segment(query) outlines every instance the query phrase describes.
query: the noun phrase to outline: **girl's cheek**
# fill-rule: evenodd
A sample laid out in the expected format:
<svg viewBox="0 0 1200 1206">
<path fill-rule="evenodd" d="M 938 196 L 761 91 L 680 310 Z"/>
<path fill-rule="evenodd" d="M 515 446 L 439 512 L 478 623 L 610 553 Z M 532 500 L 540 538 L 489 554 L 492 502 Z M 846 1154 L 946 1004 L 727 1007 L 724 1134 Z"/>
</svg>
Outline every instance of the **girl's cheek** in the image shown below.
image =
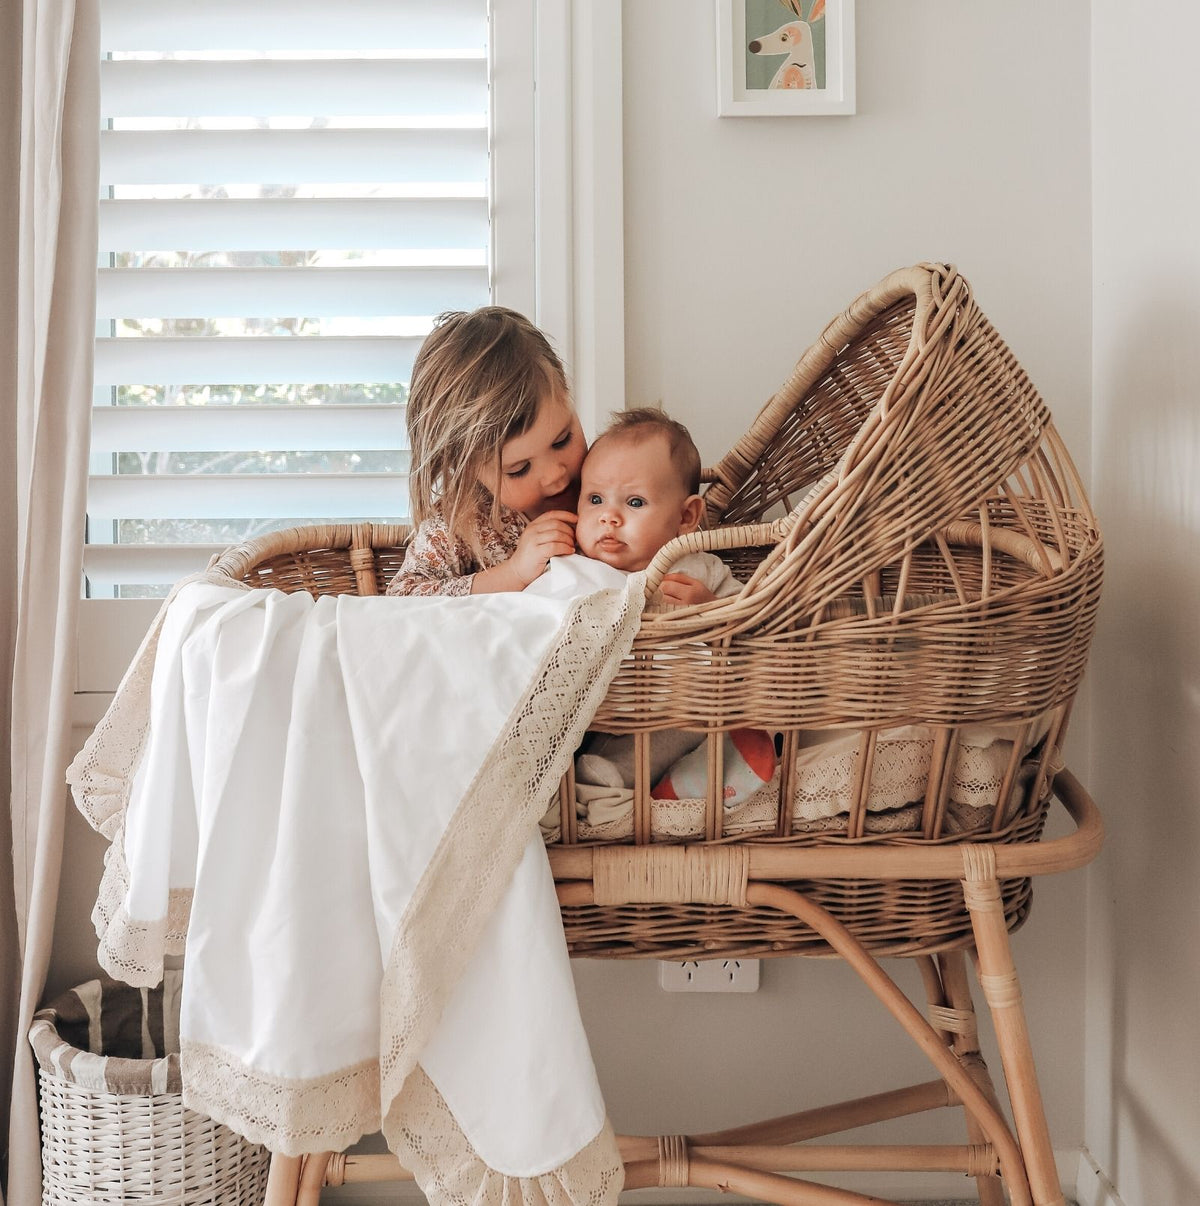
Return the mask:
<svg viewBox="0 0 1200 1206">
<path fill-rule="evenodd" d="M 524 511 L 530 503 L 529 492 L 522 489 L 520 479 L 514 482 L 508 479 L 502 479 L 499 484 L 497 495 L 501 504 L 511 510 Z"/>
</svg>

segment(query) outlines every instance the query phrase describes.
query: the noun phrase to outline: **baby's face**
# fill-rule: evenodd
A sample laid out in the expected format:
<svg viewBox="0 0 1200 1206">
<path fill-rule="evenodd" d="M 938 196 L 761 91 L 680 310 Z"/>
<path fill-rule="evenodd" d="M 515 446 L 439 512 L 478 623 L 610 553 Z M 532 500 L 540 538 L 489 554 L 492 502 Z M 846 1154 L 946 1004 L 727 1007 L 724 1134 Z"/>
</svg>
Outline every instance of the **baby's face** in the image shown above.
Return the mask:
<svg viewBox="0 0 1200 1206">
<path fill-rule="evenodd" d="M 684 512 L 689 495 L 671 461 L 666 437 L 657 434 L 636 443 L 619 435 L 601 440 L 588 455 L 582 466 L 576 540 L 582 554 L 630 572 L 645 568 L 664 544 L 686 531 L 694 530 L 696 526 Z"/>
</svg>

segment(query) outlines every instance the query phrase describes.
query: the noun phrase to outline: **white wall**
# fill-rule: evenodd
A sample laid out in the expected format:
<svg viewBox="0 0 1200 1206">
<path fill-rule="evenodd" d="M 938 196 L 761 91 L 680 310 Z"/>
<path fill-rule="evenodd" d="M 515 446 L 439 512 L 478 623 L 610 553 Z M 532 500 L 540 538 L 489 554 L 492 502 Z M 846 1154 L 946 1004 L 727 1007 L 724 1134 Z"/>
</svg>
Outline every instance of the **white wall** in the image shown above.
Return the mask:
<svg viewBox="0 0 1200 1206">
<path fill-rule="evenodd" d="M 922 260 L 953 260 L 973 283 L 981 304 L 1046 397 L 1082 470 L 1088 472 L 1090 367 L 1089 13 L 1087 0 L 1006 10 L 954 0 L 858 0 L 858 115 L 847 118 L 716 118 L 713 11 L 705 0 L 630 0 L 624 5 L 626 384 L 628 405 L 658 402 L 692 429 L 709 464 L 732 444 L 829 318 L 890 270 Z M 758 998 L 664 998 L 654 987 L 651 966 L 579 967 L 584 1012 L 614 1122 L 620 1128 L 718 1125 L 897 1085 L 923 1067 L 898 1047 L 892 1022 L 863 1000 L 844 966 L 791 959 L 767 964 Z M 1031 924 L 1015 940 L 1055 1145 L 1078 1148 L 1083 1136 L 1083 875 L 1039 882 Z M 656 1046 L 671 1053 L 665 1068 L 648 1078 L 645 1063 Z M 1083 724 L 1077 723 L 1073 756 L 1083 759 Z"/>
<path fill-rule="evenodd" d="M 628 404 L 659 402 L 691 426 L 707 462 L 725 452 L 832 314 L 892 269 L 926 259 L 955 261 L 973 283 L 980 302 L 1048 400 L 1082 470 L 1087 468 L 1090 254 L 1087 0 L 1004 10 L 960 0 L 858 0 L 858 114 L 839 118 L 716 118 L 713 11 L 707 0 L 629 0 L 624 7 L 626 334 Z"/>
<path fill-rule="evenodd" d="M 1088 963 L 1087 1144 L 1127 1206 L 1200 1203 L 1200 1034 L 1195 1019 L 1200 993 L 1200 739 L 1200 210 L 1200 85 L 1195 67 L 1200 15 L 1192 4 L 1157 5 L 1154 23 L 1135 22 L 1128 5 L 1096 0 L 1093 5 L 1094 175 L 1094 496 L 1107 540 L 1107 569 L 1099 635 L 1093 656 L 1094 750 L 1090 779 L 1108 827 L 1107 849 L 1091 875 L 1088 905 L 1091 938 Z"/>
</svg>

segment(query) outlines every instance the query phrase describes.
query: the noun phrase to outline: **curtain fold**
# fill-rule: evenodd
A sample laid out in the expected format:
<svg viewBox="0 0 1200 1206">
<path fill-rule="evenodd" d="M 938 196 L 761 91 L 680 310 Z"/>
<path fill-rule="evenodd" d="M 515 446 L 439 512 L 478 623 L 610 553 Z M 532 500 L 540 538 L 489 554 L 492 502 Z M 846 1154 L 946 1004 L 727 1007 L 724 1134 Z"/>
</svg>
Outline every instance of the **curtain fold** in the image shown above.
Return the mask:
<svg viewBox="0 0 1200 1206">
<path fill-rule="evenodd" d="M 7 1206 L 38 1206 L 41 1186 L 36 1083 L 26 1033 L 44 987 L 50 958 L 67 800 L 63 776 L 70 759 L 70 706 L 74 687 L 91 407 L 97 241 L 99 90 L 99 0 L 20 0 L 20 48 L 4 48 L 5 68 L 20 64 L 20 142 L 17 189 L 15 428 L 16 539 L 15 626 L 12 671 L 11 773 L 12 873 L 21 975 L 16 1025 L 3 1035 L 13 1060 Z"/>
<path fill-rule="evenodd" d="M 0 3 L 0 635 L 0 731 L 10 732 L 13 637 L 15 626 L 16 566 L 15 541 L 16 519 L 15 456 L 16 434 L 16 292 L 17 194 L 13 182 L 17 181 L 19 160 L 20 10 Z M 5 741 L 0 744 L 0 833 L 4 840 L 0 860 L 0 1205 L 5 1181 L 10 1092 L 20 980 L 12 861 L 6 856 L 11 844 L 10 787 L 10 747 Z"/>
</svg>

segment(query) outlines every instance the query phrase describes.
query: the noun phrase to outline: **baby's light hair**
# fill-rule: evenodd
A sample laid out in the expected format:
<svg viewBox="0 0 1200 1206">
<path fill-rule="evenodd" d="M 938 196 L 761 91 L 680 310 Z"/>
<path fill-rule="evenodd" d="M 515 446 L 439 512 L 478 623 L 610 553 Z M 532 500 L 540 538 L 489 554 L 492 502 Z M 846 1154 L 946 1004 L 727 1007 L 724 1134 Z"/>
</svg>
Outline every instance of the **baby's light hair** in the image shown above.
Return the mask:
<svg viewBox="0 0 1200 1206">
<path fill-rule="evenodd" d="M 570 397 L 563 365 L 544 334 L 522 314 L 504 307 L 488 306 L 468 312 L 449 312 L 439 315 L 415 358 L 407 407 L 411 460 L 409 479 L 413 521 L 416 526 L 433 516 L 439 503 L 449 530 L 480 553 L 474 515 L 488 514 L 495 529 L 500 527 L 500 501 L 478 481 L 482 474 L 500 481 L 503 444 L 531 429 L 543 400 L 556 395 L 570 407 Z"/>
<path fill-rule="evenodd" d="M 667 440 L 670 459 L 688 495 L 697 494 L 700 488 L 701 462 L 699 451 L 688 429 L 681 423 L 654 407 L 641 407 L 630 410 L 611 413 L 609 424 L 593 442 L 593 449 L 606 439 L 625 440 L 636 444 L 658 434 Z"/>
</svg>

